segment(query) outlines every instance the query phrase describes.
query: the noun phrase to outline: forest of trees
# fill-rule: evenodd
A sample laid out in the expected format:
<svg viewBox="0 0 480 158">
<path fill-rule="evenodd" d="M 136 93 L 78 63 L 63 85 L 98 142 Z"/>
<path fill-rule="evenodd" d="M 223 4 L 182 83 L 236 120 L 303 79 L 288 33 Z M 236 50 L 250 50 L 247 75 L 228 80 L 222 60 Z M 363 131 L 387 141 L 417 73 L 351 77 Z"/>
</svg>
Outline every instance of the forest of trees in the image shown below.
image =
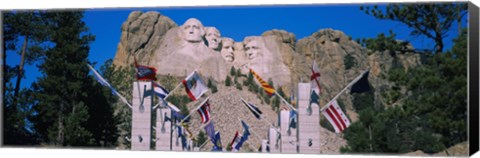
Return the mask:
<svg viewBox="0 0 480 158">
<path fill-rule="evenodd" d="M 385 98 L 397 103 L 394 107 L 376 106 L 373 92 L 361 94 L 354 94 L 353 103 L 355 109 L 359 114 L 359 121 L 352 124 L 345 132 L 344 137 L 347 141 L 348 145 L 342 148 L 340 152 L 351 153 L 405 153 L 420 150 L 426 153 L 436 153 L 461 142 L 467 141 L 467 34 L 467 30 L 463 27 L 454 41 L 453 47 L 449 50 L 443 51 L 443 39 L 453 23 L 466 13 L 466 5 L 423 4 L 409 4 L 407 5 L 388 5 L 385 12 L 376 7 L 372 10 L 366 7 L 366 12 L 378 18 L 398 21 L 405 24 L 414 30 L 411 34 L 415 36 L 423 35 L 430 38 L 436 42 L 435 47 L 429 52 L 423 52 L 426 57 L 422 64 L 407 71 L 400 65 L 393 65 L 386 77 L 393 84 L 392 89 L 382 92 L 389 95 Z M 380 53 L 404 50 L 404 44 L 393 39 L 395 35 L 392 31 L 391 36 L 385 37 L 382 33 L 378 38 L 363 40 L 366 47 Z M 440 39 L 430 34 L 437 34 Z M 402 97 L 402 89 L 406 91 Z M 375 93 L 382 93 L 378 89 Z"/>
<path fill-rule="evenodd" d="M 11 52 L 19 52 L 22 56 L 18 66 L 12 66 L 6 65 L 5 79 L 4 116 L 4 145 L 35 145 L 58 146 L 94 146 L 114 148 L 117 144 L 118 133 L 117 122 L 114 116 L 114 107 L 116 99 L 109 90 L 98 83 L 89 73 L 88 65 L 89 45 L 96 37 L 86 32 L 88 29 L 82 19 L 84 13 L 80 11 L 70 12 L 32 11 L 28 12 L 10 12 L 4 14 L 5 23 L 3 25 L 5 36 L 4 49 Z M 29 86 L 20 87 L 20 82 L 26 75 L 23 70 L 24 64 L 35 64 L 43 75 Z"/>
</svg>

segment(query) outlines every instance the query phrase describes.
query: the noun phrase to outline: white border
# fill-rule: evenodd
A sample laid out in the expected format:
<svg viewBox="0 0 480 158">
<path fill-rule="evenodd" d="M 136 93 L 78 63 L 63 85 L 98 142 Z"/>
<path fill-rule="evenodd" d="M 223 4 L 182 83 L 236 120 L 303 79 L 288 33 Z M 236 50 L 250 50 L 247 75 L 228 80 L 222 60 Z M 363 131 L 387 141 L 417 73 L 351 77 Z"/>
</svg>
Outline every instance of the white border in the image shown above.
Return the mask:
<svg viewBox="0 0 480 158">
<path fill-rule="evenodd" d="M 85 0 L 15 0 L 13 1 L 4 1 L 0 6 L 0 10 L 11 9 L 71 9 L 80 8 L 84 9 L 93 8 L 126 8 L 149 7 L 163 7 L 170 6 L 168 7 L 191 6 L 220 6 L 257 5 L 262 5 L 273 4 L 277 5 L 296 4 L 335 4 L 358 3 L 375 3 L 390 2 L 388 3 L 397 2 L 432 2 L 425 0 L 337 0 L 333 1 L 323 0 L 294 0 L 296 1 L 288 0 L 242 0 L 241 2 L 237 1 L 222 1 L 204 0 L 200 1 L 196 0 L 186 0 L 168 1 L 168 2 L 160 0 Z M 435 2 L 447 2 L 453 0 L 435 0 Z M 459 0 L 464 1 L 466 0 Z"/>
<path fill-rule="evenodd" d="M 127 8 L 150 7 L 168 7 L 191 6 L 228 6 L 251 5 L 267 5 L 306 4 L 347 4 L 352 3 L 356 4 L 363 3 L 384 3 L 405 2 L 409 3 L 428 2 L 432 1 L 418 0 L 336 0 L 332 1 L 324 0 L 298 0 L 294 1 L 290 0 L 244 0 L 241 2 L 235 1 L 223 1 L 205 0 L 201 1 L 195 0 L 185 0 L 169 1 L 167 2 L 160 0 L 74 0 L 16 0 L 12 1 L 1 1 L 0 10 L 46 9 L 79 9 L 102 8 Z M 58 157 L 65 158 L 65 156 L 70 157 L 88 158 L 89 157 L 127 158 L 154 157 L 181 158 L 185 157 L 190 158 L 223 158 L 227 157 L 232 158 L 237 158 L 249 156 L 267 158 L 316 158 L 320 157 L 325 158 L 369 157 L 374 157 L 373 155 L 342 155 L 308 154 L 273 154 L 251 153 L 232 153 L 194 152 L 173 152 L 151 151 L 108 150 L 88 149 L 59 149 L 27 148 L 10 148 L 0 147 L 0 152 L 3 157 L 46 157 L 51 158 Z M 399 156 L 394 156 L 376 155 L 375 157 L 401 157 Z M 452 0 L 435 0 L 435 2 L 446 2 Z"/>
</svg>

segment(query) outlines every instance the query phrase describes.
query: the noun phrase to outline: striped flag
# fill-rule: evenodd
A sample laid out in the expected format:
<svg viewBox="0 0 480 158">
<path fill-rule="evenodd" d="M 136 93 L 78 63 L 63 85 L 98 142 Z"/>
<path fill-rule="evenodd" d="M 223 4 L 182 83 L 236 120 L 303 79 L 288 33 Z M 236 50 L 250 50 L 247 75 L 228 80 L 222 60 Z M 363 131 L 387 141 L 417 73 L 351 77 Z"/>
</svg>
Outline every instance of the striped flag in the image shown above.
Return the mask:
<svg viewBox="0 0 480 158">
<path fill-rule="evenodd" d="M 268 95 L 271 96 L 274 94 L 275 94 L 275 89 L 265 81 L 252 69 L 250 69 L 250 73 L 252 73 L 252 74 L 260 84 L 261 86 Z"/>
<path fill-rule="evenodd" d="M 257 107 L 253 104 L 249 103 L 242 99 L 241 99 L 244 104 L 253 114 L 257 119 L 261 119 L 261 117 L 260 117 L 262 113 L 262 111 L 260 111 L 258 107 Z"/>
<path fill-rule="evenodd" d="M 207 123 L 210 119 L 210 106 L 208 100 L 206 100 L 206 102 L 196 111 L 200 114 L 201 118 L 203 124 Z"/>
<path fill-rule="evenodd" d="M 312 81 L 315 81 L 316 85 L 315 87 L 317 88 L 313 88 L 319 96 L 320 94 L 320 88 L 321 88 L 318 80 L 320 76 L 320 72 L 317 65 L 315 59 L 312 64 L 312 65 L 311 69 L 312 73 L 310 77 L 311 82 Z"/>
<path fill-rule="evenodd" d="M 350 122 L 347 117 L 343 112 L 338 104 L 339 103 L 335 100 L 328 105 L 322 113 L 327 119 L 334 128 L 336 133 L 340 133 L 344 130 L 350 126 Z"/>
<path fill-rule="evenodd" d="M 202 95 L 208 91 L 208 89 L 207 87 L 197 72 L 198 71 L 194 71 L 185 79 L 182 82 L 189 97 L 192 101 L 194 101 L 201 97 Z"/>
<path fill-rule="evenodd" d="M 154 93 L 159 97 L 163 99 L 169 94 L 169 91 L 168 91 L 157 83 L 155 82 L 153 82 L 154 89 Z"/>
</svg>

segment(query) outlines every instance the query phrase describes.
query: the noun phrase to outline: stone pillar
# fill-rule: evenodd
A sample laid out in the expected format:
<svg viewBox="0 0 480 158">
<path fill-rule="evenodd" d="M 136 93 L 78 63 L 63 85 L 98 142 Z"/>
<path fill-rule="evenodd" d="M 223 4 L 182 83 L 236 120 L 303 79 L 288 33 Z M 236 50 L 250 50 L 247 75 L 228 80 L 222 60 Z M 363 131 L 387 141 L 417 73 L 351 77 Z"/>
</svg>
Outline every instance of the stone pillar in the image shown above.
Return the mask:
<svg viewBox="0 0 480 158">
<path fill-rule="evenodd" d="M 165 119 L 168 118 L 172 119 L 171 114 L 171 110 L 168 108 L 157 108 L 156 113 L 157 111 L 156 117 L 157 115 L 156 122 L 156 145 L 155 149 L 157 150 L 166 151 L 170 151 L 170 145 L 172 144 L 170 143 L 174 141 L 173 137 L 171 140 L 172 133 L 171 129 L 172 125 L 172 120 L 168 121 Z"/>
<path fill-rule="evenodd" d="M 280 136 L 276 130 L 272 128 L 269 128 L 269 145 L 270 153 L 280 153 L 281 143 L 280 139 L 279 139 L 280 137 L 278 136 Z"/>
<path fill-rule="evenodd" d="M 264 153 L 266 153 L 267 152 L 268 140 L 263 139 L 262 142 L 262 148 L 261 152 Z"/>
<path fill-rule="evenodd" d="M 151 128 L 151 109 L 153 101 L 152 97 L 153 93 L 147 93 L 152 90 L 152 82 L 133 82 L 132 107 L 132 117 L 131 146 L 131 150 L 150 150 L 151 140 L 152 142 L 151 133 L 152 133 Z"/>
<path fill-rule="evenodd" d="M 320 154 L 320 123 L 319 105 L 315 104 L 311 104 L 311 114 L 307 111 L 310 101 L 310 96 L 312 91 L 310 83 L 298 83 L 298 114 L 299 146 L 299 153 L 305 153 Z"/>
<path fill-rule="evenodd" d="M 281 141 L 281 152 L 284 153 L 297 153 L 297 129 L 295 128 L 289 128 L 290 111 L 288 110 L 281 110 L 280 113 L 280 121 Z"/>
</svg>

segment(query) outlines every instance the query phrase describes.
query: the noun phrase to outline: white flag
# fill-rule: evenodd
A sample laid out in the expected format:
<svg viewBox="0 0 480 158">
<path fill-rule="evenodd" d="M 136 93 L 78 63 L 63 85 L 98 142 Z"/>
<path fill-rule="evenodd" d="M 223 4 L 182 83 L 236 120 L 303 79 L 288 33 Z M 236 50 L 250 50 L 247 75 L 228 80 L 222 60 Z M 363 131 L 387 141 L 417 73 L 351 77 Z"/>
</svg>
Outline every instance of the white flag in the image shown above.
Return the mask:
<svg viewBox="0 0 480 158">
<path fill-rule="evenodd" d="M 189 97 L 192 101 L 194 101 L 201 97 L 202 95 L 208 91 L 208 89 L 207 87 L 196 71 L 192 72 L 187 78 L 182 81 L 184 82 L 182 82 Z"/>
</svg>

